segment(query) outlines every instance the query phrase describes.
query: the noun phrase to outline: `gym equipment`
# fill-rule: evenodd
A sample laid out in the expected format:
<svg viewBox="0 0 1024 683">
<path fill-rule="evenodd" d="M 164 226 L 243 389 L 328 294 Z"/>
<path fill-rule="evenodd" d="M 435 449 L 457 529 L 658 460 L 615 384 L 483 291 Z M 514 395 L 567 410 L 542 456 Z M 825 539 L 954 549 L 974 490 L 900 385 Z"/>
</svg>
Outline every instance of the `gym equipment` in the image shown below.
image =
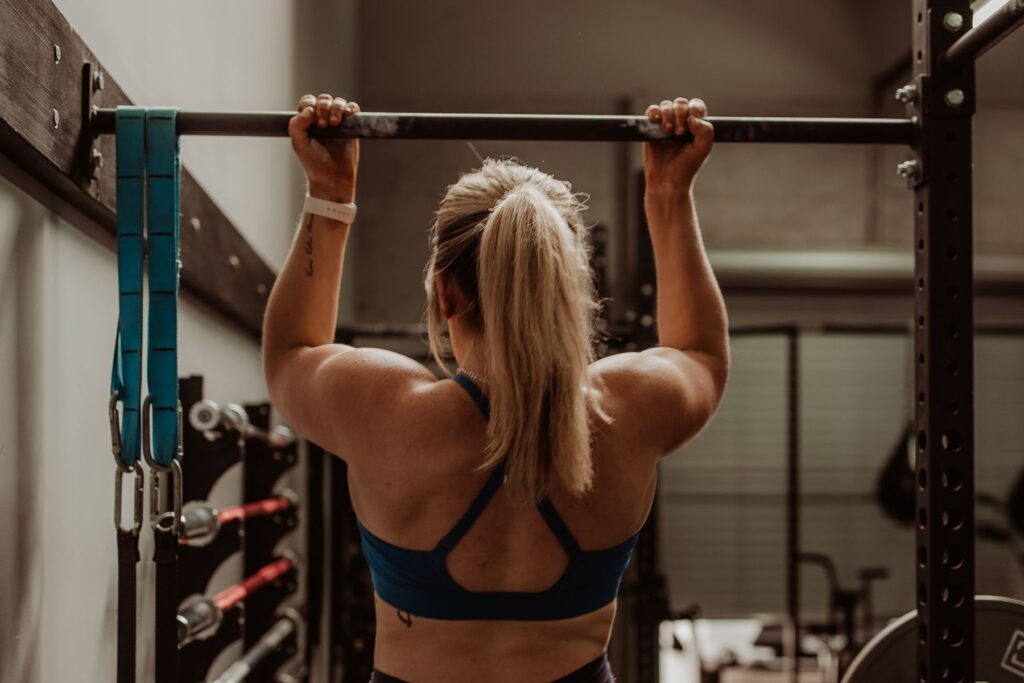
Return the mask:
<svg viewBox="0 0 1024 683">
<path fill-rule="evenodd" d="M 117 149 L 117 191 L 125 200 L 117 215 L 117 246 L 119 309 L 111 383 L 111 392 L 108 408 L 113 454 L 116 465 L 114 514 L 118 555 L 117 683 L 135 682 L 136 654 L 137 567 L 139 560 L 138 541 L 143 519 L 144 475 L 140 462 L 140 428 L 143 314 L 143 226 L 144 138 L 145 130 L 143 109 L 126 108 L 118 113 L 116 124 L 121 143 Z M 133 475 L 134 488 L 132 526 L 122 527 L 124 476 Z M 120 416 L 116 407 L 119 401 L 123 407 Z"/>
<path fill-rule="evenodd" d="M 224 524 L 245 519 L 276 514 L 297 505 L 297 496 L 287 489 L 281 496 L 254 502 L 222 508 L 215 508 L 204 501 L 191 501 L 183 507 L 180 543 L 198 547 L 210 543 Z"/>
<path fill-rule="evenodd" d="M 923 638 L 937 638 L 955 648 L 962 647 L 966 639 L 966 624 L 953 624 L 940 633 L 931 633 L 918 619 L 915 610 L 896 620 L 876 635 L 856 657 L 842 679 L 843 683 L 904 683 L 928 678 L 928 671 L 922 668 L 915 655 Z M 977 596 L 975 600 L 974 625 L 979 635 L 976 645 L 976 663 L 974 677 L 967 680 L 991 683 L 1020 683 L 1024 678 L 1024 602 L 996 596 Z M 938 672 L 948 680 L 964 680 L 964 671 L 952 663 L 949 669 Z"/>
<path fill-rule="evenodd" d="M 238 432 L 241 439 L 259 439 L 276 448 L 285 448 L 296 442 L 296 436 L 292 430 L 282 424 L 268 431 L 255 426 L 250 421 L 244 409 L 236 404 L 229 403 L 222 406 L 211 400 L 204 400 L 193 405 L 188 414 L 191 426 L 200 431 L 208 432 L 220 428 Z"/>
<path fill-rule="evenodd" d="M 213 683 L 240 683 L 271 654 L 277 650 L 287 639 L 301 627 L 302 621 L 301 614 L 289 608 L 284 614 L 257 642 L 253 647 L 246 651 L 244 655 L 230 666 L 216 679 Z"/>
<path fill-rule="evenodd" d="M 272 562 L 238 583 L 228 587 L 211 597 L 196 595 L 187 598 L 176 616 L 177 632 L 177 647 L 180 648 L 196 639 L 205 639 L 215 634 L 221 623 L 225 612 L 232 609 L 250 595 L 266 587 L 286 574 L 298 568 L 294 556 L 286 556 Z"/>
<path fill-rule="evenodd" d="M 296 465 L 299 443 L 272 446 L 265 437 L 270 410 L 267 404 L 241 406 L 203 401 L 203 378 L 195 376 L 180 379 L 180 397 L 184 414 L 191 418 L 184 422 L 183 440 L 186 457 L 182 462 L 185 505 L 182 511 L 182 530 L 178 545 L 179 567 L 177 603 L 182 617 L 185 643 L 178 649 L 178 631 L 173 633 L 181 682 L 197 683 L 210 680 L 210 669 L 226 647 L 240 639 L 247 652 L 286 614 L 304 623 L 285 637 L 279 647 L 264 654 L 259 666 L 247 675 L 254 680 L 271 680 L 277 671 L 307 672 L 311 659 L 310 641 L 318 637 L 318 621 L 310 630 L 304 625 L 307 606 L 320 601 L 320 575 L 315 564 L 322 555 L 320 478 L 308 480 L 301 511 L 297 494 L 280 486 L 281 476 Z M 242 574 L 250 579 L 213 597 L 208 588 L 211 578 L 229 557 L 242 555 Z M 241 465 L 239 504 L 214 506 L 206 502 L 225 473 Z M 298 526 L 299 512 L 310 514 L 307 522 L 309 563 L 299 561 L 287 550 L 288 536 Z M 294 568 L 267 583 L 269 568 L 284 569 L 280 559 L 290 560 Z M 231 425 L 251 424 L 248 437 Z M 317 459 L 310 459 L 310 477 L 314 476 Z M 285 603 L 302 606 L 285 609 Z M 296 594 L 300 582 L 304 591 Z M 244 598 L 237 592 L 244 588 Z"/>
</svg>

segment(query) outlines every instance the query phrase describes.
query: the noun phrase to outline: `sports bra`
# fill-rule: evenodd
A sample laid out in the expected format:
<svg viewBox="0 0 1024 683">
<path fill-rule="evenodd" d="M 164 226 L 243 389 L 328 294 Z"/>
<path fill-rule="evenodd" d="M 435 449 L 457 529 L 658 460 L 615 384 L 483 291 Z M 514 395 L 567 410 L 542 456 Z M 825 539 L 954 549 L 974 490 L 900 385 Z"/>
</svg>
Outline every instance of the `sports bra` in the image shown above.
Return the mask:
<svg viewBox="0 0 1024 683">
<path fill-rule="evenodd" d="M 432 550 L 414 550 L 398 547 L 372 534 L 357 520 L 364 554 L 370 568 L 373 585 L 380 598 L 395 608 L 417 616 L 443 620 L 560 620 L 587 614 L 608 604 L 617 596 L 622 577 L 630 561 L 639 533 L 611 548 L 592 551 L 583 551 L 547 496 L 537 505 L 538 511 L 568 556 L 568 563 L 561 577 L 547 590 L 536 592 L 493 591 L 471 591 L 461 586 L 447 571 L 446 557 L 471 528 L 504 482 L 505 468 L 504 463 L 496 467 L 464 515 Z M 478 387 L 461 374 L 451 378 L 465 389 L 483 413 L 489 419 L 489 403 Z"/>
</svg>

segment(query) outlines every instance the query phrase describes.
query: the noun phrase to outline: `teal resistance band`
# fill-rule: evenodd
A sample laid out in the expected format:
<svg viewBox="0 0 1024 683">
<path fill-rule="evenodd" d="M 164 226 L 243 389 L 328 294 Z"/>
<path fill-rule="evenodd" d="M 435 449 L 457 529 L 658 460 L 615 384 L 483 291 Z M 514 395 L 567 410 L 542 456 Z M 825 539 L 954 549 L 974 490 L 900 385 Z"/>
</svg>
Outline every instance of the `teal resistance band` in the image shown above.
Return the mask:
<svg viewBox="0 0 1024 683">
<path fill-rule="evenodd" d="M 160 514 L 159 504 L 150 506 L 153 516 L 155 574 L 155 683 L 178 683 L 177 612 L 179 601 L 177 578 L 177 555 L 182 503 L 181 438 L 181 412 L 179 400 L 177 360 L 177 311 L 179 287 L 179 142 L 176 132 L 177 109 L 148 109 L 146 113 L 147 225 L 149 268 L 149 313 L 147 371 L 149 394 L 143 408 L 143 452 L 151 468 L 151 497 L 155 500 L 161 498 L 158 482 L 166 472 L 170 480 L 171 511 Z M 151 419 L 152 435 L 147 427 Z"/>
<path fill-rule="evenodd" d="M 142 371 L 144 226 L 145 110 L 135 107 L 119 107 L 116 114 L 117 150 L 117 218 L 116 222 L 119 307 L 109 407 L 113 455 L 117 466 L 115 481 L 115 521 L 118 555 L 118 582 L 116 683 L 134 683 L 136 662 L 136 629 L 138 542 L 143 515 L 144 474 L 140 462 L 140 414 Z M 134 473 L 134 524 L 127 528 L 122 526 L 123 475 Z M 120 422 L 117 406 L 122 405 Z"/>
<path fill-rule="evenodd" d="M 177 346 L 179 275 L 179 190 L 180 184 L 179 141 L 176 131 L 177 109 L 148 109 L 146 113 L 147 175 L 147 214 L 149 269 L 149 308 L 147 374 L 152 413 L 152 461 L 161 468 L 167 469 L 180 456 L 181 422 L 178 391 Z"/>
<path fill-rule="evenodd" d="M 142 107 L 121 107 L 117 109 L 116 119 L 117 137 L 116 155 L 117 169 L 117 214 L 116 218 L 119 312 L 112 372 L 110 409 L 114 455 L 120 469 L 131 472 L 140 457 L 140 430 L 143 318 L 143 257 L 145 148 L 145 111 Z M 122 405 L 122 415 L 119 426 L 116 406 L 119 401 Z"/>
</svg>

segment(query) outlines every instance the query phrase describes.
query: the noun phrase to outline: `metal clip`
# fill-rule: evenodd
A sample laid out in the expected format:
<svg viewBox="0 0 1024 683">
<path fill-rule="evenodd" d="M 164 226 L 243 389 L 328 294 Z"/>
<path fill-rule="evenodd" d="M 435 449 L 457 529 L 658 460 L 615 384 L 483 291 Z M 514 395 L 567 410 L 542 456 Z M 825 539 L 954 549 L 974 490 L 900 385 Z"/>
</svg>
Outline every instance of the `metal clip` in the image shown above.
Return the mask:
<svg viewBox="0 0 1024 683">
<path fill-rule="evenodd" d="M 121 439 L 121 435 L 120 416 L 117 407 L 120 397 L 119 392 L 115 391 L 111 394 L 108 404 L 108 409 L 111 433 L 112 451 L 115 462 L 122 473 L 129 473 L 133 471 L 132 467 L 126 466 L 122 461 L 123 446 Z"/>
<path fill-rule="evenodd" d="M 179 436 L 177 457 L 171 460 L 170 466 L 164 466 L 156 462 L 153 458 L 151 440 L 151 418 L 152 396 L 147 396 L 144 401 L 142 411 L 142 433 L 143 455 L 153 473 L 150 479 L 150 523 L 155 529 L 160 517 L 167 512 L 161 510 L 160 481 L 161 475 L 170 475 L 171 495 L 171 509 L 173 513 L 172 532 L 176 537 L 180 536 L 182 524 L 183 490 L 183 476 L 180 461 L 182 454 L 182 413 L 180 401 L 178 405 Z"/>
<path fill-rule="evenodd" d="M 134 473 L 134 483 L 133 487 L 134 493 L 133 520 L 132 533 L 137 536 L 141 528 L 143 519 L 144 493 L 144 472 L 139 462 L 134 463 L 133 467 L 128 469 L 123 468 L 118 460 L 119 466 L 115 474 L 114 514 L 115 528 L 120 531 L 124 530 L 121 525 L 122 519 L 123 491 L 123 479 L 126 473 Z"/>
</svg>

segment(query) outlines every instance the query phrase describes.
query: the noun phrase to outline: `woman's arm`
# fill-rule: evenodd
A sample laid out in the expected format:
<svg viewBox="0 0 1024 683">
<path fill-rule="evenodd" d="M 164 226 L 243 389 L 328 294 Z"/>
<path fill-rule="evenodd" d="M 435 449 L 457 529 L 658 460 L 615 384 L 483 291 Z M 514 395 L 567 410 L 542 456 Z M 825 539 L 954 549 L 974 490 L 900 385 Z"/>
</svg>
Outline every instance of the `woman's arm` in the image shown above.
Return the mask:
<svg viewBox="0 0 1024 683">
<path fill-rule="evenodd" d="M 350 226 L 321 216 L 304 213 L 284 265 L 272 289 L 265 314 L 263 334 L 263 361 L 268 383 L 272 385 L 288 356 L 304 349 L 330 344 L 334 339 L 344 251 Z M 289 130 L 294 150 L 306 172 L 310 196 L 341 203 L 354 201 L 359 151 L 358 140 L 315 141 L 310 138 L 309 130 L 314 124 L 322 127 L 339 124 L 346 114 L 358 112 L 358 105 L 325 95 L 315 98 L 308 94 L 299 101 L 299 112 L 290 121 Z"/>
<path fill-rule="evenodd" d="M 720 394 L 724 388 L 729 360 L 727 313 L 722 295 L 708 260 L 699 226 L 693 195 L 693 186 L 697 173 L 710 153 L 715 129 L 704 118 L 708 110 L 702 100 L 678 98 L 673 102 L 663 101 L 660 106 L 648 108 L 648 116 L 680 134 L 688 130 L 694 135 L 693 143 L 664 145 L 649 143 L 645 144 L 645 205 L 657 276 L 657 303 L 659 342 L 661 346 L 701 356 L 700 362 L 708 366 Z"/>
<path fill-rule="evenodd" d="M 673 141 L 644 144 L 645 204 L 656 269 L 659 346 L 637 354 L 624 354 L 608 359 L 610 384 L 620 386 L 629 403 L 622 408 L 638 418 L 637 432 L 654 439 L 653 449 L 659 457 L 673 451 L 698 433 L 708 422 L 722 399 L 729 370 L 728 322 L 724 302 L 703 246 L 693 195 L 693 183 L 713 144 L 714 127 L 704 119 L 708 110 L 702 101 L 679 98 L 648 107 L 647 116 L 668 131 L 693 134 L 693 142 L 683 143 Z"/>
<path fill-rule="evenodd" d="M 350 225 L 309 213 L 302 216 L 288 256 L 270 294 L 263 326 L 262 362 L 269 395 L 274 406 L 298 432 L 325 447 L 347 454 L 360 449 L 360 436 L 371 429 L 375 420 L 386 418 L 386 407 L 397 403 L 402 387 L 400 379 L 430 374 L 421 366 L 390 352 L 334 344 L 343 259 Z M 318 97 L 304 96 L 288 126 L 293 148 L 306 173 L 310 196 L 341 203 L 354 202 L 359 154 L 358 140 L 313 140 L 308 133 L 311 126 L 333 126 L 359 111 L 358 104 L 324 94 Z"/>
</svg>

